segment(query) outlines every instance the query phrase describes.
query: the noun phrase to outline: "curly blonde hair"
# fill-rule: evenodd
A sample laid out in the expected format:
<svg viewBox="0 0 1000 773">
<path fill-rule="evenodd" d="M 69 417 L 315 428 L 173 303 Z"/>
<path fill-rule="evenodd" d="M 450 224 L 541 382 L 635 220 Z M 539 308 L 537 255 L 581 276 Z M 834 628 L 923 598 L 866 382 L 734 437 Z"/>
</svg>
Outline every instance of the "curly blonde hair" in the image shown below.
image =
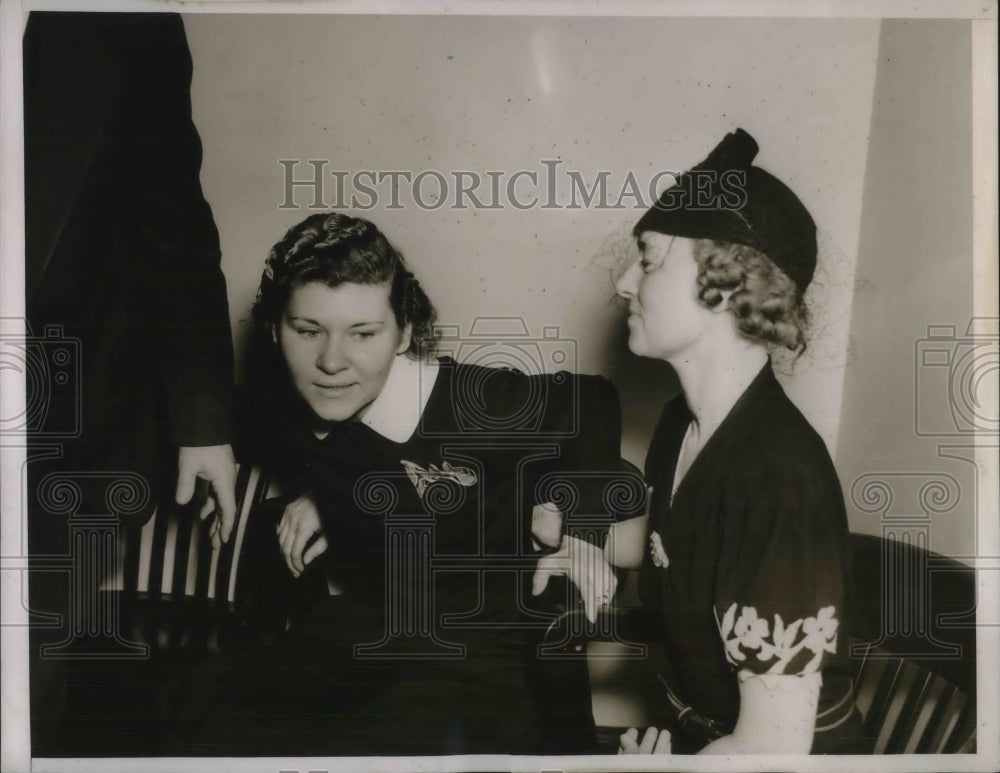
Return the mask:
<svg viewBox="0 0 1000 773">
<path fill-rule="evenodd" d="M 734 315 L 738 329 L 748 339 L 770 345 L 781 346 L 800 354 L 806 350 L 806 328 L 808 324 L 808 310 L 794 282 L 765 255 L 752 247 L 740 244 L 702 239 L 696 242 L 694 254 L 698 264 L 697 282 L 699 299 L 706 307 L 715 308 L 725 299 L 724 293 L 730 290 L 727 307 Z"/>
</svg>

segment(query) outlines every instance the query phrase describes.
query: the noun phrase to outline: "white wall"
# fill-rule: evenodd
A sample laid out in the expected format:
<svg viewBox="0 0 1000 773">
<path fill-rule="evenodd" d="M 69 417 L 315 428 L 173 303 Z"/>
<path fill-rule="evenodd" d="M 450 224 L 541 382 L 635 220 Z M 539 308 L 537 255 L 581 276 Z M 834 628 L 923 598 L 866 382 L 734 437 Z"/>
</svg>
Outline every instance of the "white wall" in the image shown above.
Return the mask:
<svg viewBox="0 0 1000 773">
<path fill-rule="evenodd" d="M 219 225 L 239 357 L 240 331 L 268 249 L 288 227 L 309 214 L 310 191 L 297 190 L 298 210 L 283 209 L 283 159 L 329 159 L 327 170 L 379 170 L 504 172 L 504 182 L 519 169 L 538 171 L 541 203 L 548 197 L 543 160 L 562 160 L 557 199 L 569 204 L 568 170 L 578 170 L 588 182 L 607 169 L 612 204 L 632 172 L 644 188 L 657 170 L 681 171 L 702 159 L 725 133 L 740 125 L 754 135 L 762 148 L 756 162 L 789 183 L 813 214 L 824 236 L 819 298 L 828 302 L 812 352 L 789 384 L 791 393 L 835 448 L 847 334 L 878 33 L 878 20 L 653 19 L 331 16 L 220 16 L 196 14 L 184 17 L 195 64 L 194 115 L 206 150 L 202 181 Z M 478 314 L 522 316 L 533 335 L 553 324 L 578 344 L 576 368 L 610 375 L 624 396 L 626 426 L 624 454 L 641 463 L 655 417 L 675 386 L 668 366 L 636 359 L 625 350 L 623 312 L 613 302 L 613 272 L 632 248 L 628 235 L 643 208 L 603 209 L 420 209 L 403 188 L 400 209 L 388 209 L 386 196 L 366 214 L 403 250 L 439 308 L 441 321 L 467 330 Z M 336 197 L 332 175 L 323 190 L 328 204 Z M 525 199 L 533 186 L 521 184 L 516 191 Z M 304 178 L 311 170 L 303 162 L 295 173 Z"/>
<path fill-rule="evenodd" d="M 837 464 L 847 499 L 851 529 L 878 535 L 889 529 L 914 537 L 925 533 L 932 550 L 968 560 L 976 554 L 976 471 L 973 453 L 945 447 L 973 444 L 969 427 L 996 425 L 996 404 L 974 404 L 991 378 L 996 385 L 996 334 L 984 341 L 966 332 L 973 316 L 971 31 L 968 21 L 886 20 L 882 27 L 861 225 L 856 292 Z M 927 343 L 928 327 L 953 328 L 955 335 Z M 892 501 L 883 503 L 879 490 L 891 492 Z M 936 489 L 941 499 L 927 498 Z M 952 365 L 942 364 L 950 354 Z"/>
</svg>

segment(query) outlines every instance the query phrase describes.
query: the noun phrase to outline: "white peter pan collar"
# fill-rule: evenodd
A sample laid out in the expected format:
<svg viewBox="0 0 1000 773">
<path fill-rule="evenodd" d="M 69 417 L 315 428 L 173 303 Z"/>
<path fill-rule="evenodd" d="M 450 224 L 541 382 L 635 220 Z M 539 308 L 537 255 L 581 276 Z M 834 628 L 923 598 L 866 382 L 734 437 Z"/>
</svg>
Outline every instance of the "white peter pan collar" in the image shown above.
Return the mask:
<svg viewBox="0 0 1000 773">
<path fill-rule="evenodd" d="M 441 368 L 437 360 L 415 360 L 403 353 L 394 358 L 385 385 L 380 393 L 364 413 L 361 422 L 393 442 L 402 443 L 410 439 L 417 427 Z"/>
</svg>

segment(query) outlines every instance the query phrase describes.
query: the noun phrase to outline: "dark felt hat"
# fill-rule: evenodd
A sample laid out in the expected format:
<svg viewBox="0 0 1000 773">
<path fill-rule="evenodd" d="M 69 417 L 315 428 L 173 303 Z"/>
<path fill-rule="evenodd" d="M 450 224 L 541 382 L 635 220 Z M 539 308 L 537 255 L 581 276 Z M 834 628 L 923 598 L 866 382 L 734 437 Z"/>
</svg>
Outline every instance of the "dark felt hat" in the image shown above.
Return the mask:
<svg viewBox="0 0 1000 773">
<path fill-rule="evenodd" d="M 763 253 L 794 281 L 801 292 L 809 285 L 815 269 L 817 250 L 815 223 L 801 202 L 784 183 L 752 163 L 758 151 L 758 144 L 746 131 L 739 129 L 725 137 L 701 163 L 679 176 L 675 185 L 665 190 L 654 205 L 640 218 L 632 232 L 637 236 L 647 230 L 681 237 L 710 239 L 747 245 Z"/>
</svg>

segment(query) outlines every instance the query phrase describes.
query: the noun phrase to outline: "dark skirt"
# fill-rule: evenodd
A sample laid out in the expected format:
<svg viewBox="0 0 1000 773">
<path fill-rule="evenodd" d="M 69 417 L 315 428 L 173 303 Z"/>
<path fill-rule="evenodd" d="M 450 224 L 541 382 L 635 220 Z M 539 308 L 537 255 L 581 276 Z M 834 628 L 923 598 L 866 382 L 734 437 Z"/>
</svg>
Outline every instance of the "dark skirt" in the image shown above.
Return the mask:
<svg viewBox="0 0 1000 773">
<path fill-rule="evenodd" d="M 538 660 L 533 639 L 511 630 L 492 629 L 461 634 L 465 654 L 455 657 L 426 657 L 398 651 L 393 656 L 364 656 L 355 651 L 355 644 L 380 640 L 377 622 L 342 597 L 331 597 L 310 613 L 300 617 L 278 642 L 268 647 L 229 648 L 212 656 L 192 672 L 185 705 L 178 708 L 176 722 L 180 753 L 193 756 L 309 756 L 593 753 L 596 741 L 585 665 Z"/>
</svg>

